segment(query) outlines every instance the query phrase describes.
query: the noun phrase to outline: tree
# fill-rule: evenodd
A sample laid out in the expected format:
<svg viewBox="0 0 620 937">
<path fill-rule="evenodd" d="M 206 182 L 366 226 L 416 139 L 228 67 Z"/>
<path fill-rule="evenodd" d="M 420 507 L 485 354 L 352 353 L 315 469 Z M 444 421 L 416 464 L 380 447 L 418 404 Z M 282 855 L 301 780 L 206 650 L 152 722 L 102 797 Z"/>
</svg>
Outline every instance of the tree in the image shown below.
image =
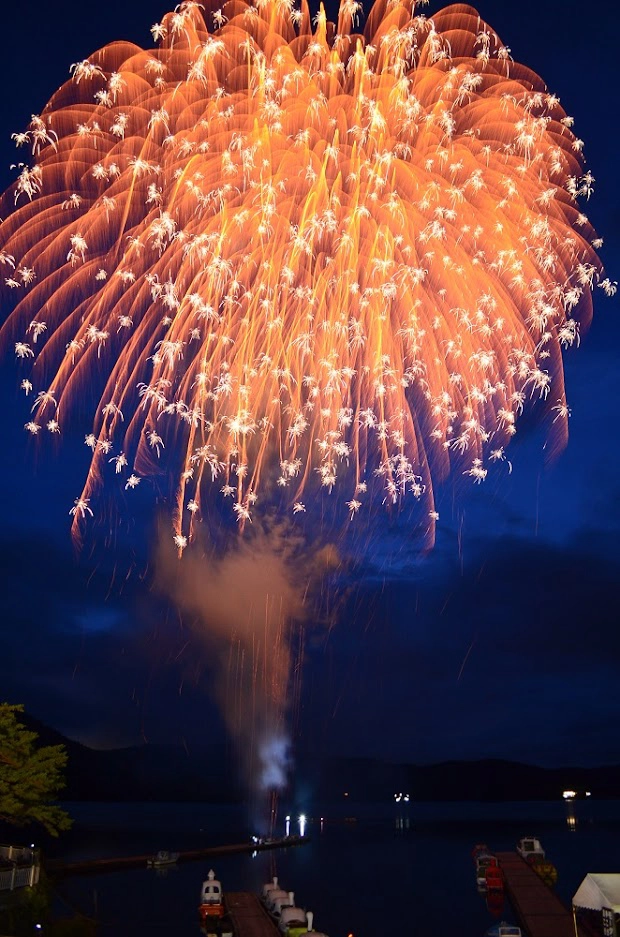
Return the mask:
<svg viewBox="0 0 620 937">
<path fill-rule="evenodd" d="M 38 734 L 30 731 L 19 721 L 18 714 L 23 712 L 24 706 L 0 703 L 0 819 L 16 825 L 41 824 L 52 837 L 71 827 L 72 821 L 68 814 L 53 802 L 65 785 L 63 773 L 67 762 L 67 754 L 63 745 L 57 745 L 37 747 Z"/>
</svg>

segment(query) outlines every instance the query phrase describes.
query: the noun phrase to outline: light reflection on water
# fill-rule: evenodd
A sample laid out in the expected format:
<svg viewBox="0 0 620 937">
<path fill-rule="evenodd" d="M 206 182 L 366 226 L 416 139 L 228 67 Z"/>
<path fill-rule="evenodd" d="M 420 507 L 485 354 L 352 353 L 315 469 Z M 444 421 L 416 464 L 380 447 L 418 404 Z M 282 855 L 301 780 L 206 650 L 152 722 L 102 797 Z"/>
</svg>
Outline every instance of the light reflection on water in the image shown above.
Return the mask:
<svg viewBox="0 0 620 937">
<path fill-rule="evenodd" d="M 589 801 L 481 804 L 475 803 L 357 805 L 347 801 L 345 808 L 304 804 L 289 808 L 293 833 L 302 809 L 306 816 L 307 844 L 287 849 L 227 856 L 182 864 L 162 875 L 148 868 L 67 879 L 61 889 L 74 906 L 100 919 L 100 937 L 135 937 L 138 928 L 183 937 L 200 935 L 197 906 L 201 883 L 212 864 L 225 889 L 257 891 L 275 875 L 315 917 L 315 927 L 333 937 L 382 937 L 390 933 L 406 933 L 419 937 L 445 937 L 455 914 L 460 937 L 479 937 L 499 916 L 512 920 L 510 908 L 488 908 L 476 889 L 471 851 L 474 843 L 485 842 L 494 850 L 510 850 L 523 835 L 539 836 L 559 875 L 556 891 L 568 903 L 587 871 L 619 871 L 617 845 L 620 828 L 620 802 Z M 228 842 L 249 841 L 252 833 L 248 809 L 214 804 L 78 804 L 69 806 L 77 827 L 58 847 L 68 860 L 88 857 L 152 853 L 160 849 L 181 850 Z M 284 834 L 286 809 L 282 811 L 279 834 Z"/>
</svg>

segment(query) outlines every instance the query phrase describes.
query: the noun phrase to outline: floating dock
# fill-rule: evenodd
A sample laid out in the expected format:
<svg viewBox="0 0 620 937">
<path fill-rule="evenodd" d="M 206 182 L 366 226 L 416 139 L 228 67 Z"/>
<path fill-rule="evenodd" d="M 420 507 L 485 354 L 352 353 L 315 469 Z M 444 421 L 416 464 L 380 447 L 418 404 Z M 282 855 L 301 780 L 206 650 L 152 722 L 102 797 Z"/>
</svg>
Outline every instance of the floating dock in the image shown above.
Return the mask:
<svg viewBox="0 0 620 937">
<path fill-rule="evenodd" d="M 67 862 L 63 860 L 50 860 L 45 863 L 46 872 L 56 874 L 94 874 L 136 868 L 146 868 L 148 860 L 153 858 L 152 854 L 80 860 L 73 862 Z M 228 854 L 253 852 L 301 845 L 308 841 L 308 837 L 291 836 L 278 839 L 272 839 L 257 843 L 247 842 L 208 847 L 193 850 L 179 851 L 177 863 L 199 860 Z"/>
<path fill-rule="evenodd" d="M 506 890 L 519 924 L 529 937 L 575 937 L 576 933 L 573 914 L 528 863 L 517 852 L 498 852 L 496 855 L 504 876 Z M 591 931 L 580 924 L 578 928 L 578 937 L 591 937 Z"/>
<path fill-rule="evenodd" d="M 243 937 L 283 937 L 256 895 L 248 893 L 227 892 L 225 896 L 226 908 L 234 926 L 234 933 Z"/>
</svg>

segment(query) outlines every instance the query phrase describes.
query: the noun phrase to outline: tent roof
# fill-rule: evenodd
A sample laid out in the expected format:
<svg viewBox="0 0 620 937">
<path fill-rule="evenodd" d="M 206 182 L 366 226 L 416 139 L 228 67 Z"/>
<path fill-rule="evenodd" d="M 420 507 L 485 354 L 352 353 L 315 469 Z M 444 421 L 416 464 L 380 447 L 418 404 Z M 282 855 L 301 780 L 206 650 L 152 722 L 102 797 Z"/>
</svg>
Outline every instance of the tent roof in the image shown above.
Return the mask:
<svg viewBox="0 0 620 937">
<path fill-rule="evenodd" d="M 597 910 L 609 908 L 616 912 L 620 912 L 620 873 L 588 873 L 573 897 L 572 902 L 573 906 Z"/>
</svg>

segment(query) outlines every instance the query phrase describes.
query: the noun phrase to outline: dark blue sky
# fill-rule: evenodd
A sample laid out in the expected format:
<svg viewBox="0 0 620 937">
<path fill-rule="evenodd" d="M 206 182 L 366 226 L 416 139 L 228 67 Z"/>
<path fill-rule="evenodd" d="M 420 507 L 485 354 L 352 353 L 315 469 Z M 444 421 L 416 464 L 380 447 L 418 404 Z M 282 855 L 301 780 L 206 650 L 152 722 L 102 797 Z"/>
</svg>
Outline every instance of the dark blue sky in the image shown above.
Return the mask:
<svg viewBox="0 0 620 937">
<path fill-rule="evenodd" d="M 548 465 L 540 434 L 519 435 L 510 455 L 515 470 L 474 489 L 461 483 L 442 492 L 437 545 L 432 555 L 417 557 L 401 527 L 379 531 L 369 541 L 356 571 L 348 571 L 338 580 L 338 623 L 308 629 L 296 730 L 299 747 L 419 762 L 497 756 L 545 764 L 618 762 L 620 758 L 620 600 L 620 489 L 617 420 L 619 365 L 617 303 L 598 290 L 593 328 L 566 360 L 568 397 L 572 412 L 568 448 Z M 139 740 L 205 742 L 205 720 L 221 725 L 209 694 L 210 674 L 181 618 L 150 590 L 141 544 L 150 519 L 147 505 L 112 554 L 99 542 L 75 559 L 70 542 L 68 513 L 83 473 L 83 451 L 71 443 L 38 460 L 22 429 L 24 414 L 11 349 L 2 356 L 3 489 L 0 696 L 26 705 L 35 715 L 75 737 L 96 745 L 129 744 Z M 620 214 L 616 173 L 620 146 L 618 123 L 617 15 L 610 4 L 558 2 L 508 4 L 486 0 L 476 7 L 520 60 L 539 73 L 574 118 L 597 189 L 587 211 L 605 242 L 601 255 L 611 279 L 618 279 Z M 0 110 L 0 178 L 3 188 L 12 179 L 10 133 L 22 129 L 68 75 L 69 66 L 113 39 L 128 38 L 149 46 L 149 28 L 168 8 L 160 4 L 114 0 L 97 9 L 62 1 L 50 6 L 39 1 L 5 11 Z"/>
</svg>

